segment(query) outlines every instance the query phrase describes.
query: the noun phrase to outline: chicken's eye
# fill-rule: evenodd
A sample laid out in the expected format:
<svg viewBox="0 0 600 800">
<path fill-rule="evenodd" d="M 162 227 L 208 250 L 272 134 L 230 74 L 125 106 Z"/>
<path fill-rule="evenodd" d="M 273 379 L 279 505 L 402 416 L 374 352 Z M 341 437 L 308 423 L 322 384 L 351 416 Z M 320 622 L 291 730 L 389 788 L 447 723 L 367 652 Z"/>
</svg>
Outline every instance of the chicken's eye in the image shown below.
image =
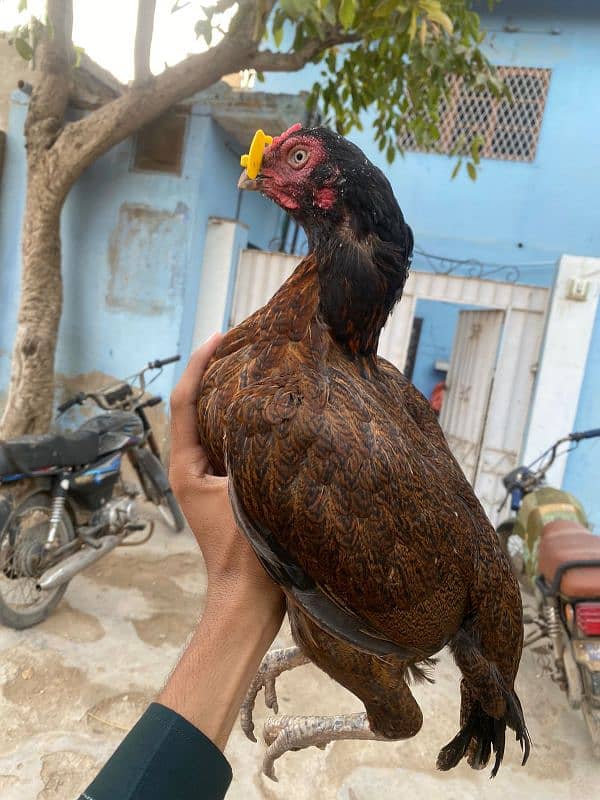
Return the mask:
<svg viewBox="0 0 600 800">
<path fill-rule="evenodd" d="M 307 160 L 309 155 L 308 151 L 302 148 L 294 149 L 288 158 L 288 161 L 292 167 L 298 168 L 303 166 Z"/>
</svg>

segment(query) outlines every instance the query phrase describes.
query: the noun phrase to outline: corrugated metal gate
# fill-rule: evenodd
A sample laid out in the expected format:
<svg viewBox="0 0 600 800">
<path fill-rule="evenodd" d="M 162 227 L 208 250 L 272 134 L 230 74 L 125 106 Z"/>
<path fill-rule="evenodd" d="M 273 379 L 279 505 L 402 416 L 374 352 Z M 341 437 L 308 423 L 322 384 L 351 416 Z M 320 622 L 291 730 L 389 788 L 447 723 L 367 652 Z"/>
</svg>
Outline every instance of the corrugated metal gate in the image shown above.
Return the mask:
<svg viewBox="0 0 600 800">
<path fill-rule="evenodd" d="M 483 310 L 461 312 L 454 343 L 451 368 L 448 378 L 449 388 L 440 419 L 452 449 L 492 520 L 496 518 L 495 508 L 502 496 L 501 476 L 517 465 L 530 406 L 534 379 L 543 333 L 548 294 L 545 288 L 431 273 L 413 272 L 409 277 L 401 301 L 395 308 L 381 335 L 378 353 L 402 370 L 405 363 L 417 299 L 424 299 L 478 306 Z M 236 325 L 267 302 L 300 261 L 299 257 L 246 249 L 241 255 L 238 267 L 230 324 Z"/>
<path fill-rule="evenodd" d="M 451 449 L 469 481 L 474 484 L 476 479 L 487 413 L 493 388 L 494 374 L 505 312 L 498 310 L 460 311 L 452 352 L 451 362 L 446 381 L 448 388 L 440 416 L 440 421 Z"/>
</svg>

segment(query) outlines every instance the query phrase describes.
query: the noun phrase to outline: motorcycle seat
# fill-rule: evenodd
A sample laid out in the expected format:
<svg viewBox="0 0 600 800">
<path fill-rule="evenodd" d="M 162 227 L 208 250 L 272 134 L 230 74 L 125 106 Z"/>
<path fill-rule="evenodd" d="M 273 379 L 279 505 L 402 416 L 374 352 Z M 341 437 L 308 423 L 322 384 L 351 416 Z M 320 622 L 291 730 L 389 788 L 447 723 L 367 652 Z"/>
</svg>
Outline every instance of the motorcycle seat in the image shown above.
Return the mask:
<svg viewBox="0 0 600 800">
<path fill-rule="evenodd" d="M 29 475 L 39 470 L 75 466 L 86 464 L 98 458 L 99 442 L 99 435 L 92 431 L 79 430 L 72 433 L 37 435 L 29 435 L 13 440 L 0 442 L 0 476 Z"/>
<path fill-rule="evenodd" d="M 600 536 L 595 536 L 581 524 L 572 520 L 555 520 L 545 526 L 539 547 L 538 560 L 539 572 L 544 578 L 547 584 L 552 584 L 558 568 L 568 562 L 577 561 L 600 561 Z M 561 579 L 560 586 L 561 593 L 569 597 L 592 598 L 600 597 L 600 567 L 575 567 L 565 571 Z"/>
<path fill-rule="evenodd" d="M 79 432 L 94 433 L 98 438 L 98 449 L 101 456 L 115 451 L 127 446 L 140 443 L 143 439 L 144 433 L 142 421 L 135 413 L 124 411 L 113 411 L 106 414 L 98 415 L 84 422 L 79 428 Z"/>
</svg>

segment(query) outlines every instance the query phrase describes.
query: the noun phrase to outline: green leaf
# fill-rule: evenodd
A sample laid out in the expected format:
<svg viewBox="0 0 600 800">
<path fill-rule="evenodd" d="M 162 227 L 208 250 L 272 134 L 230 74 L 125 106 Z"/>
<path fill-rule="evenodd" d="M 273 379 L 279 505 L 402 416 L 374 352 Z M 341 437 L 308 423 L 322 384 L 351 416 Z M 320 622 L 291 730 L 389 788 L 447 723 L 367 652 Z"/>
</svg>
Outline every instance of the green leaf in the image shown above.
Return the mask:
<svg viewBox="0 0 600 800">
<path fill-rule="evenodd" d="M 295 19 L 301 16 L 307 12 L 312 3 L 307 0 L 280 0 L 280 7 L 290 18 Z"/>
<path fill-rule="evenodd" d="M 79 68 L 80 67 L 82 55 L 84 54 L 85 50 L 84 48 L 78 46 L 74 46 L 75 58 L 74 66 L 75 68 Z"/>
<path fill-rule="evenodd" d="M 467 162 L 467 170 L 468 174 L 471 179 L 471 180 L 475 181 L 477 177 L 477 172 L 475 166 L 472 162 Z"/>
<path fill-rule="evenodd" d="M 416 34 L 417 26 L 417 13 L 416 9 L 413 9 L 411 16 L 408 32 L 410 42 L 413 41 Z"/>
<path fill-rule="evenodd" d="M 337 21 L 336 9 L 334 5 L 331 0 L 325 4 L 321 3 L 320 11 L 325 19 L 330 25 L 335 26 Z"/>
<path fill-rule="evenodd" d="M 348 30 L 352 25 L 354 21 L 356 12 L 356 0 L 341 0 L 339 12 L 339 19 L 344 29 Z"/>
<path fill-rule="evenodd" d="M 461 168 L 462 164 L 462 159 L 459 159 L 456 163 L 453 170 L 451 174 L 451 180 L 455 179 L 459 172 Z"/>
<path fill-rule="evenodd" d="M 283 24 L 274 27 L 272 32 L 273 38 L 274 43 L 276 48 L 280 48 L 281 44 L 282 44 L 283 38 L 284 33 Z"/>
<path fill-rule="evenodd" d="M 482 136 L 478 135 L 473 138 L 471 145 L 471 154 L 474 164 L 479 164 L 480 160 L 480 150 L 482 149 L 484 142 Z"/>
<path fill-rule="evenodd" d="M 435 142 L 440 138 L 440 133 L 438 127 L 431 121 L 427 126 L 427 132 L 430 139 Z"/>
<path fill-rule="evenodd" d="M 14 42 L 15 47 L 18 53 L 24 60 L 29 61 L 33 58 L 33 50 L 30 45 L 26 40 L 21 38 L 17 38 Z"/>
<path fill-rule="evenodd" d="M 389 17 L 393 12 L 397 10 L 398 4 L 399 6 L 398 0 L 383 0 L 383 2 L 379 3 L 372 12 L 374 17 Z"/>
<path fill-rule="evenodd" d="M 212 25 L 209 19 L 203 19 L 197 21 L 194 27 L 194 31 L 197 38 L 203 37 L 205 40 L 207 45 L 210 46 L 212 39 Z"/>
<path fill-rule="evenodd" d="M 389 144 L 386 151 L 386 160 L 391 164 L 394 160 L 396 152 L 396 150 L 393 144 Z"/>
<path fill-rule="evenodd" d="M 19 13 L 27 9 L 27 6 L 28 0 L 19 0 L 18 9 Z"/>
<path fill-rule="evenodd" d="M 449 36 L 453 33 L 454 27 L 452 22 L 448 15 L 442 11 L 435 9 L 437 10 L 429 11 L 428 15 L 431 20 L 439 24 L 444 30 Z"/>
</svg>

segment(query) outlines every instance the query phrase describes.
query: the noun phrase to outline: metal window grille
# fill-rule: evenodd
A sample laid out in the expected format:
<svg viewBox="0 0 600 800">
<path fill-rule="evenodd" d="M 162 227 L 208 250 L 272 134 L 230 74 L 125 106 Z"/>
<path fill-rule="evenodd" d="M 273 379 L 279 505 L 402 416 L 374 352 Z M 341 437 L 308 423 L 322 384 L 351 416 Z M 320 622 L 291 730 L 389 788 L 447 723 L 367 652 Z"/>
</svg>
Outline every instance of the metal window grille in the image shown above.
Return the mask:
<svg viewBox="0 0 600 800">
<path fill-rule="evenodd" d="M 484 140 L 479 154 L 485 158 L 516 161 L 533 161 L 535 157 L 551 73 L 549 69 L 508 67 L 497 67 L 497 73 L 510 88 L 512 100 L 494 98 L 489 92 L 466 89 L 461 78 L 454 77 L 450 78 L 450 93 L 440 106 L 438 127 L 441 136 L 433 147 L 419 145 L 411 131 L 406 130 L 397 138 L 400 149 L 427 152 L 446 153 L 468 153 L 470 143 L 477 134 Z"/>
</svg>

